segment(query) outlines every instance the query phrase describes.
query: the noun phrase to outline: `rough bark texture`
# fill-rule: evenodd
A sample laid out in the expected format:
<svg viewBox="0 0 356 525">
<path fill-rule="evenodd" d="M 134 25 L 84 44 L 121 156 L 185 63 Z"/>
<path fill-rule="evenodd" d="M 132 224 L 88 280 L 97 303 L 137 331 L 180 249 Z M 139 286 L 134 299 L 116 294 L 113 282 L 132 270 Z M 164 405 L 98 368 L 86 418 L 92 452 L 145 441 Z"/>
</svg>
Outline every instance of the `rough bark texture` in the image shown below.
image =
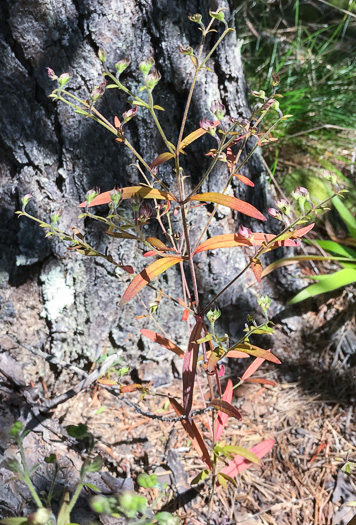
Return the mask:
<svg viewBox="0 0 356 525">
<path fill-rule="evenodd" d="M 95 84 L 101 81 L 101 65 L 97 57 L 98 47 L 105 46 L 110 69 L 118 59 L 131 58 L 131 65 L 123 75 L 124 83 L 136 90 L 141 82 L 139 62 L 153 56 L 162 79 L 154 93 L 156 102 L 167 109 L 158 115 L 168 136 L 175 143 L 194 69 L 189 59 L 178 52 L 177 43 L 197 46 L 201 35 L 198 26 L 188 20 L 187 15 L 200 11 L 207 20 L 209 9 L 217 9 L 217 2 L 164 0 L 60 0 L 53 2 L 46 0 L 4 0 L 1 4 L 1 90 L 0 94 L 1 136 L 1 211 L 0 230 L 2 249 L 0 254 L 1 320 L 9 337 L 2 341 L 4 348 L 15 349 L 22 345 L 43 349 L 57 358 L 82 365 L 99 356 L 106 347 L 123 348 L 125 361 L 131 364 L 149 358 L 159 363 L 165 353 L 159 346 L 139 339 L 139 327 L 152 327 L 135 320 L 135 315 L 143 314 L 141 301 L 134 300 L 121 310 L 117 304 L 129 280 L 124 274 L 117 277 L 108 263 L 67 252 L 63 243 L 44 237 L 43 231 L 27 219 L 15 219 L 14 211 L 20 208 L 20 197 L 27 193 L 34 194 L 27 211 L 47 221 L 51 212 L 62 209 L 62 217 L 59 226 L 67 231 L 79 224 L 77 204 L 83 200 L 86 191 L 95 185 L 106 191 L 115 185 L 126 186 L 141 182 L 139 172 L 129 165 L 136 160 L 128 150 L 114 142 L 111 135 L 94 122 L 73 113 L 69 107 L 48 98 L 55 85 L 49 81 L 45 67 L 49 66 L 58 74 L 69 70 L 74 74 L 69 88 L 86 98 Z M 230 33 L 208 64 L 212 71 L 200 74 L 187 123 L 186 134 L 197 128 L 201 117 L 212 118 L 208 108 L 214 100 L 221 100 L 232 117 L 249 116 L 246 84 L 244 79 L 237 33 Z M 196 268 L 204 302 L 230 280 L 246 261 L 240 250 L 226 250 L 213 255 L 201 254 Z M 255 298 L 247 286 L 246 276 L 222 297 L 219 304 L 224 313 L 224 328 L 232 335 L 237 333 L 249 312 L 255 308 Z M 150 162 L 164 150 L 164 145 L 148 113 L 140 109 L 138 116 L 127 125 L 127 135 L 139 152 Z M 139 272 L 147 262 L 133 246 L 110 239 L 92 222 L 86 222 L 87 239 L 103 251 L 107 246 L 115 258 L 124 257 L 125 264 L 132 264 Z M 254 189 L 247 189 L 237 182 L 233 194 L 249 201 L 266 213 L 267 197 L 265 178 L 259 155 L 255 154 L 244 170 L 256 184 Z M 188 186 L 197 181 L 207 160 L 204 154 L 215 142 L 208 136 L 191 146 L 190 153 L 183 161 Z M 164 299 L 158 315 L 172 339 L 183 346 L 187 341 L 184 323 L 177 322 L 177 311 Z M 116 90 L 108 90 L 98 106 L 109 120 L 129 108 L 125 97 Z M 242 217 L 221 210 L 212 223 L 211 235 L 234 231 Z M 161 280 L 173 296 L 181 296 L 179 269 L 171 269 Z M 223 167 L 216 168 L 204 191 L 220 191 Z M 205 206 L 197 211 L 192 235 L 196 238 L 207 213 Z M 160 170 L 160 175 L 168 185 L 175 179 L 168 162 Z M 167 362 L 155 371 L 156 379 L 161 371 L 163 383 L 167 378 Z M 153 300 L 153 291 L 143 293 L 144 300 Z M 262 232 L 267 225 L 255 222 L 254 228 Z M 212 45 L 216 36 L 212 35 L 207 47 Z M 252 225 L 246 216 L 241 222 Z M 182 228 L 177 217 L 176 230 Z M 233 16 L 229 25 L 236 25 Z"/>
</svg>

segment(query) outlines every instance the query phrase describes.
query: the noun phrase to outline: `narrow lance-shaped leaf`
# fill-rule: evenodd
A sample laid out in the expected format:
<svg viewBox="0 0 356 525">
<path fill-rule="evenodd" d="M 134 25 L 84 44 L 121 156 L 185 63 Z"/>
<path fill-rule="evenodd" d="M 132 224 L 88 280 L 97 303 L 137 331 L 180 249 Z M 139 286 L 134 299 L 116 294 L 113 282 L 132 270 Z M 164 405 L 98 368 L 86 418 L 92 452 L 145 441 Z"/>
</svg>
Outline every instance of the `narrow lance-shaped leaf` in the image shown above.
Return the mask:
<svg viewBox="0 0 356 525">
<path fill-rule="evenodd" d="M 324 293 L 329 292 L 341 287 L 351 284 L 356 281 L 356 268 L 345 268 L 330 275 L 320 276 L 316 276 L 319 278 L 323 278 L 317 283 L 313 284 L 300 292 L 288 303 L 293 304 L 303 301 L 308 298 Z"/>
<path fill-rule="evenodd" d="M 257 357 L 249 366 L 245 371 L 242 377 L 240 378 L 244 381 L 246 380 L 254 374 L 260 367 L 263 363 L 264 363 L 265 359 L 260 357 Z M 266 351 L 269 352 L 269 350 Z"/>
<path fill-rule="evenodd" d="M 125 200 L 137 195 L 143 198 L 148 198 L 169 200 L 174 201 L 173 197 L 167 193 L 155 188 L 153 188 L 142 186 L 133 186 L 131 187 L 127 187 L 122 189 L 122 199 Z M 111 199 L 111 191 L 107 191 L 100 194 L 96 197 L 90 202 L 89 207 L 110 203 Z M 87 205 L 86 201 L 79 205 L 79 207 L 84 207 Z"/>
<path fill-rule="evenodd" d="M 205 463 L 211 471 L 211 462 L 209 454 L 203 438 L 196 425 L 193 420 L 183 419 L 181 423 L 184 429 L 187 433 L 191 441 L 193 446 L 197 452 L 199 456 Z M 183 415 L 187 415 L 187 412 L 183 408 L 174 398 L 170 398 L 170 402 L 176 413 L 179 417 Z"/>
<path fill-rule="evenodd" d="M 247 343 L 237 343 L 231 347 L 228 351 L 234 350 L 238 350 L 242 352 L 246 352 L 247 354 L 252 355 L 256 357 L 262 357 L 267 360 L 273 362 L 277 364 L 281 364 L 280 360 L 271 353 L 270 351 L 262 349 L 254 345 Z M 227 357 L 229 357 L 229 353 L 227 353 Z"/>
<path fill-rule="evenodd" d="M 195 201 L 212 202 L 221 205 L 226 206 L 234 210 L 251 217 L 259 220 L 266 221 L 266 219 L 262 213 L 258 211 L 255 207 L 250 204 L 246 202 L 231 196 L 213 192 L 204 193 L 191 196 L 188 200 L 191 201 Z"/>
<path fill-rule="evenodd" d="M 183 388 L 183 403 L 186 413 L 189 414 L 192 407 L 195 377 L 198 357 L 199 349 L 199 344 L 195 343 L 200 337 L 202 326 L 202 321 L 198 319 L 191 333 L 187 350 L 184 357 L 182 372 Z"/>
<path fill-rule="evenodd" d="M 215 426 L 215 437 L 216 441 L 219 441 L 227 422 L 229 415 L 224 412 L 220 411 L 219 410 Z M 231 404 L 232 399 L 233 395 L 233 382 L 229 379 L 224 393 L 222 397 L 223 400 Z"/>
<path fill-rule="evenodd" d="M 274 381 L 258 377 L 256 378 L 250 378 L 245 380 L 245 383 L 255 383 L 267 385 L 276 386 L 276 384 Z"/>
<path fill-rule="evenodd" d="M 157 333 L 150 330 L 145 329 L 141 329 L 140 331 L 144 336 L 148 338 L 152 341 L 157 343 L 178 355 L 179 357 L 183 358 L 184 356 L 184 351 L 179 347 L 167 338 Z"/>
<path fill-rule="evenodd" d="M 120 307 L 124 305 L 128 302 L 140 291 L 149 283 L 155 278 L 159 275 L 163 273 L 168 269 L 179 262 L 183 261 L 183 258 L 179 257 L 165 257 L 157 260 L 152 263 L 138 274 L 134 278 L 124 293 L 120 303 Z"/>
<path fill-rule="evenodd" d="M 165 152 L 161 154 L 151 163 L 150 168 L 156 167 L 160 165 L 174 157 L 174 154 L 173 154 L 169 152 Z"/>
<path fill-rule="evenodd" d="M 235 173 L 234 176 L 235 176 L 244 184 L 251 187 L 254 187 L 255 185 L 249 178 L 240 174 Z"/>
<path fill-rule="evenodd" d="M 194 253 L 195 254 L 205 251 L 214 249 L 236 247 L 242 246 L 247 247 L 260 246 L 264 243 L 272 241 L 277 236 L 273 234 L 267 234 L 256 232 L 252 232 L 253 240 L 250 240 L 237 233 L 218 235 L 206 240 L 198 246 Z M 266 248 L 265 253 L 279 247 L 298 247 L 300 242 L 290 239 L 285 239 L 283 240 L 278 240 L 267 250 Z M 298 238 L 298 230 L 296 230 L 297 236 Z M 289 231 L 288 234 L 293 235 Z"/>
<path fill-rule="evenodd" d="M 251 466 L 252 462 L 247 460 L 243 456 L 239 455 L 232 460 L 221 472 L 231 477 L 235 477 Z M 249 449 L 249 451 L 256 455 L 260 459 L 266 455 L 270 451 L 274 445 L 275 441 L 272 439 L 268 439 Z"/>
<path fill-rule="evenodd" d="M 168 251 L 172 250 L 172 248 L 167 246 L 160 240 L 154 237 L 147 237 L 146 240 L 148 242 L 154 247 L 158 250 L 163 251 Z"/>
</svg>

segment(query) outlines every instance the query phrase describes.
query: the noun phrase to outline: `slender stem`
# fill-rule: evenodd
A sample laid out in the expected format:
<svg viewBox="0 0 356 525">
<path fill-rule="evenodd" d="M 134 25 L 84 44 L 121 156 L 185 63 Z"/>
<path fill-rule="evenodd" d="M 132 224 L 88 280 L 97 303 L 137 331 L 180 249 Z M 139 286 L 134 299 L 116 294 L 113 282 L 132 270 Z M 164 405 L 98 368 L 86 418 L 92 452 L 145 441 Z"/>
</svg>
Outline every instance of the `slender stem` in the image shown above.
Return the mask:
<svg viewBox="0 0 356 525">
<path fill-rule="evenodd" d="M 83 487 L 83 478 L 81 478 L 79 483 L 68 505 L 67 509 L 67 513 L 69 516 L 72 511 L 76 502 L 77 502 L 78 498 Z"/>
<path fill-rule="evenodd" d="M 18 438 L 17 442 L 18 444 L 19 449 L 23 468 L 23 472 L 22 474 L 23 480 L 26 484 L 38 508 L 42 508 L 44 506 L 43 505 L 40 499 L 32 482 L 28 473 L 28 468 L 27 464 L 26 457 L 23 445 L 22 438 Z"/>
<path fill-rule="evenodd" d="M 151 90 L 148 90 L 149 104 L 149 108 L 148 108 L 153 118 L 157 128 L 162 138 L 170 152 L 173 153 L 174 151 L 163 130 L 160 124 L 157 116 L 154 110 L 153 105 L 153 99 Z"/>
<path fill-rule="evenodd" d="M 188 231 L 184 204 L 181 208 L 182 219 L 183 223 L 184 234 L 186 242 L 187 253 L 190 267 L 195 299 L 196 305 L 197 310 L 199 306 L 199 297 L 197 284 L 195 270 L 194 266 L 193 257 L 191 250 L 189 238 L 189 233 Z"/>
</svg>

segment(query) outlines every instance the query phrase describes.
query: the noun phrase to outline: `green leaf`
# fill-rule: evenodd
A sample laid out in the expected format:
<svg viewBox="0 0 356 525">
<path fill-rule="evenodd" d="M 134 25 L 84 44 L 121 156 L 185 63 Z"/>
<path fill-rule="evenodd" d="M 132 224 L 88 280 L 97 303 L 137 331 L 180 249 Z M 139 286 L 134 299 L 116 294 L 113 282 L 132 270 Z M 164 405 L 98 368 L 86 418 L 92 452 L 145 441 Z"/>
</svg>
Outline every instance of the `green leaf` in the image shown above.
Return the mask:
<svg viewBox="0 0 356 525">
<path fill-rule="evenodd" d="M 89 488 L 95 492 L 96 492 L 100 493 L 100 489 L 95 485 L 89 482 L 85 482 L 84 481 L 83 486 L 85 486 Z"/>
<path fill-rule="evenodd" d="M 16 517 L 10 517 L 12 518 L 7 518 L 0 520 L 0 524 L 5 525 L 29 525 L 29 523 L 26 518 Z"/>
<path fill-rule="evenodd" d="M 229 445 L 222 447 L 222 448 L 225 453 L 225 451 L 229 454 L 237 454 L 243 457 L 249 461 L 251 462 L 259 465 L 261 462 L 259 458 L 252 452 L 249 450 L 242 447 L 230 445 Z"/>
<path fill-rule="evenodd" d="M 210 476 L 210 471 L 208 470 L 203 470 L 192 480 L 190 484 L 193 485 L 197 484 L 203 481 L 209 476 Z"/>
<path fill-rule="evenodd" d="M 157 110 L 164 111 L 166 110 L 162 107 L 158 105 L 154 105 L 153 108 Z"/>
<path fill-rule="evenodd" d="M 103 406 L 99 408 L 95 413 L 95 415 L 99 415 L 105 411 L 106 409 L 107 411 L 107 407 L 105 406 Z"/>
<path fill-rule="evenodd" d="M 332 201 L 339 214 L 346 225 L 349 232 L 352 237 L 356 240 L 356 220 L 350 212 L 346 207 L 342 201 L 338 196 L 335 196 Z"/>
<path fill-rule="evenodd" d="M 320 240 L 316 241 L 320 247 L 329 252 L 335 253 L 341 256 L 345 257 L 349 257 L 356 258 L 356 251 L 346 246 L 340 245 L 339 243 L 329 240 Z"/>
<path fill-rule="evenodd" d="M 114 84 L 110 84 L 106 86 L 106 89 L 112 89 L 116 88 L 120 89 L 118 85 Z"/>
<path fill-rule="evenodd" d="M 295 304 L 311 297 L 324 293 L 329 292 L 352 283 L 356 281 L 356 268 L 345 268 L 330 275 L 324 276 L 318 276 L 319 282 L 308 287 L 297 294 L 288 304 Z"/>
<path fill-rule="evenodd" d="M 75 113 L 87 116 L 88 115 L 90 114 L 87 111 L 79 109 L 77 109 L 76 108 Z"/>
</svg>

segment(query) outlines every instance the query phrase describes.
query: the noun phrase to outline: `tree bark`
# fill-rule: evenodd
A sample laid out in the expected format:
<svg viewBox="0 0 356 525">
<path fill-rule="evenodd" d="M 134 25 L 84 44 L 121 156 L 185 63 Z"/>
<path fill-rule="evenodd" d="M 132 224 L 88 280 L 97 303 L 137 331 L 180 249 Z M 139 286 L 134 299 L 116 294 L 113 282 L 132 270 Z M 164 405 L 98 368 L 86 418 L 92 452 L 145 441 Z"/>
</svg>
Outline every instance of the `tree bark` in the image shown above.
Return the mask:
<svg viewBox="0 0 356 525">
<path fill-rule="evenodd" d="M 59 227 L 67 231 L 77 224 L 83 232 L 83 226 L 78 219 L 78 203 L 82 202 L 88 189 L 98 185 L 102 191 L 111 190 L 114 185 L 127 186 L 142 182 L 137 169 L 129 165 L 136 161 L 129 151 L 113 141 L 112 136 L 94 122 L 78 115 L 62 103 L 53 102 L 48 96 L 55 87 L 47 77 L 46 65 L 59 74 L 69 71 L 74 74 L 69 89 L 84 97 L 102 80 L 98 49 L 104 46 L 110 70 L 121 58 L 130 58 L 131 64 L 122 77 L 125 84 L 136 90 L 142 80 L 138 64 L 153 55 L 162 78 L 154 92 L 155 102 L 166 109 L 158 114 L 163 127 L 172 142 L 176 141 L 194 69 L 190 59 L 178 52 L 177 44 L 198 46 L 200 41 L 198 26 L 187 19 L 188 15 L 199 12 L 208 20 L 208 9 L 215 10 L 219 6 L 216 1 L 140 0 L 57 0 L 4 0 L 1 5 L 1 91 L 0 95 L 1 133 L 1 180 L 2 190 L 0 232 L 3 248 L 1 252 L 1 318 L 7 334 L 1 341 L 5 349 L 16 349 L 20 345 L 41 348 L 58 359 L 83 365 L 99 356 L 109 347 L 122 348 L 124 361 L 130 364 L 147 359 L 162 363 L 165 350 L 147 340 L 140 340 L 139 328 L 155 328 L 134 318 L 144 312 L 140 300 L 134 300 L 122 309 L 117 305 L 129 280 L 125 275 L 116 276 L 111 265 L 104 261 L 67 252 L 64 244 L 54 239 L 46 239 L 42 230 L 26 218 L 16 219 L 14 212 L 21 207 L 20 198 L 28 192 L 35 196 L 28 206 L 29 212 L 46 221 L 50 213 L 62 209 Z M 221 100 L 232 117 L 248 117 L 250 113 L 237 33 L 231 31 L 207 64 L 211 70 L 200 73 L 187 122 L 186 134 L 198 128 L 201 117 L 211 118 L 210 107 L 213 101 Z M 245 263 L 245 255 L 240 250 L 227 250 L 210 255 L 203 252 L 197 264 L 197 275 L 203 300 L 207 301 L 233 277 Z M 235 336 L 245 322 L 246 314 L 255 309 L 255 297 L 248 287 L 247 274 L 218 301 L 223 314 L 223 329 Z M 138 114 L 126 127 L 127 137 L 149 163 L 166 148 L 147 111 L 140 109 Z M 134 245 L 110 240 L 94 222 L 85 221 L 87 240 L 101 250 L 105 249 L 139 271 L 147 264 L 140 249 L 132 251 Z M 238 181 L 233 188 L 234 195 L 251 202 L 264 213 L 267 207 L 266 180 L 259 153 L 255 153 L 243 170 L 255 183 L 255 189 L 243 187 Z M 197 181 L 208 161 L 204 154 L 216 144 L 209 135 L 190 146 L 189 155 L 183 159 L 188 191 Z M 179 312 L 163 298 L 157 317 L 171 338 L 178 344 L 187 344 L 187 333 Z M 211 226 L 211 235 L 235 231 L 240 223 L 265 232 L 265 225 L 236 214 L 219 211 Z M 110 122 L 129 108 L 125 97 L 116 90 L 108 90 L 97 105 Z M 182 296 L 179 271 L 172 269 L 160 280 L 172 296 Z M 220 192 L 227 173 L 219 166 L 202 190 Z M 203 206 L 196 213 L 191 235 L 196 239 L 208 215 Z M 167 162 L 158 171 L 166 184 L 174 184 L 174 172 Z M 169 374 L 167 362 L 155 371 L 163 383 Z M 226 18 L 233 28 L 235 21 L 226 2 Z M 154 299 L 154 293 L 148 290 L 142 294 L 146 302 Z M 208 38 L 207 48 L 213 45 L 217 37 L 214 33 Z M 181 228 L 178 217 L 175 226 L 178 232 Z"/>
</svg>

